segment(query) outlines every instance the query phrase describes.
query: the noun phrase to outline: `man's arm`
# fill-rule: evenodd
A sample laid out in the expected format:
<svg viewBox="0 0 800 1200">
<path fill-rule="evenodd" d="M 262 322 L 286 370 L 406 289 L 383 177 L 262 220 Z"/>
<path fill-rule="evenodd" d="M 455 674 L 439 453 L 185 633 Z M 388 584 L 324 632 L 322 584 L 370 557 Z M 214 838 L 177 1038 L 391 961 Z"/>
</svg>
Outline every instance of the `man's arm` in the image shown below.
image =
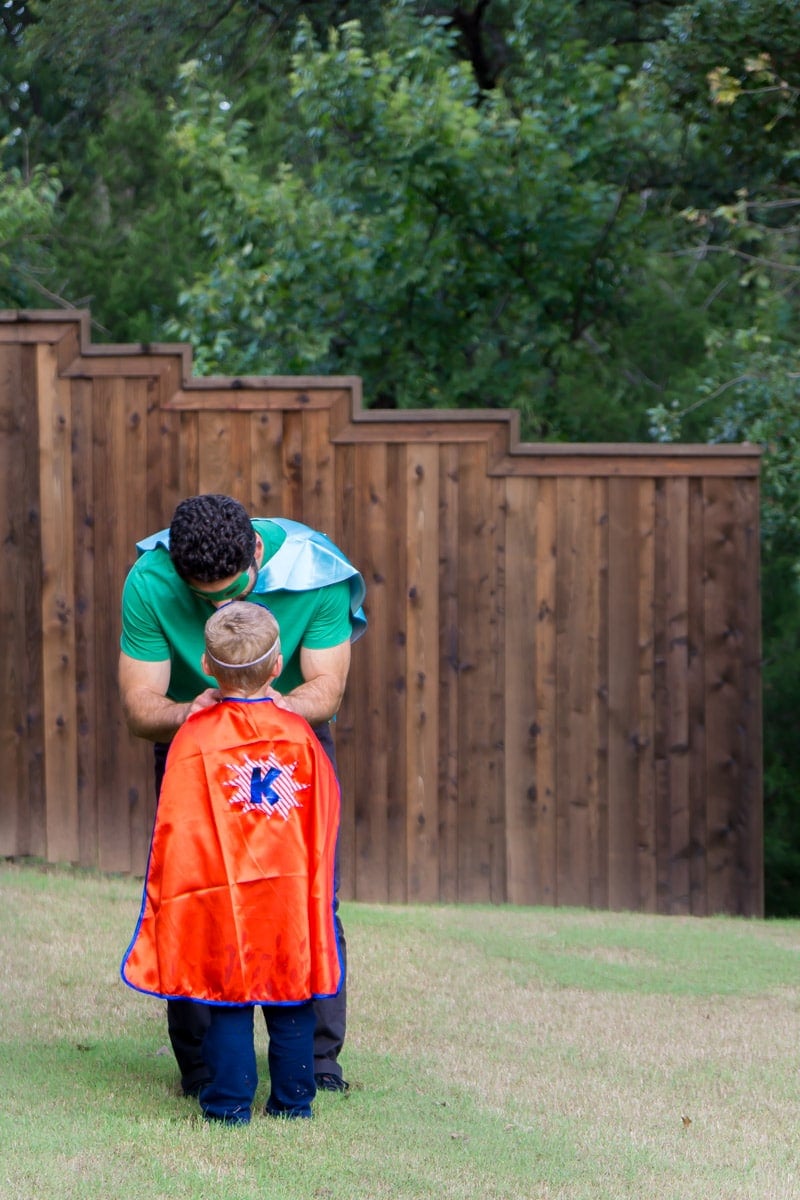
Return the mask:
<svg viewBox="0 0 800 1200">
<path fill-rule="evenodd" d="M 147 662 L 134 659 L 121 652 L 119 663 L 119 687 L 122 704 L 128 727 L 133 734 L 154 741 L 169 741 L 190 714 L 216 702 L 218 695 L 215 689 L 207 689 L 191 702 L 175 702 L 166 696 L 170 678 L 170 661 Z"/>
<path fill-rule="evenodd" d="M 349 640 L 336 646 L 323 649 L 300 648 L 300 664 L 304 682 L 289 693 L 283 696 L 274 691 L 270 692 L 271 697 L 280 705 L 303 716 L 312 725 L 322 723 L 335 715 L 339 708 L 343 697 L 350 665 L 351 649 Z"/>
</svg>

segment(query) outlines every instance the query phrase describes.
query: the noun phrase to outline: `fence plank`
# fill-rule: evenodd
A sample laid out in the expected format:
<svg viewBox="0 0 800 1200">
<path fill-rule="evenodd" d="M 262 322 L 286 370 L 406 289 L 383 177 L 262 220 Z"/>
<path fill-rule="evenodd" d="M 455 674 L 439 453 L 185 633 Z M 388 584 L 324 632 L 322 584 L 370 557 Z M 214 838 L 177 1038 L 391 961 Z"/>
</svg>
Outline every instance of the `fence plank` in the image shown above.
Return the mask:
<svg viewBox="0 0 800 1200">
<path fill-rule="evenodd" d="M 459 708 L 460 646 L 458 582 L 459 574 L 459 452 L 456 446 L 442 446 L 440 453 L 439 518 L 439 589 L 440 593 L 439 744 L 438 788 L 439 792 L 439 861 L 440 899 L 453 904 L 459 895 L 459 783 L 458 774 L 459 752 Z"/>
<path fill-rule="evenodd" d="M 536 528 L 536 589 L 535 593 L 536 731 L 536 796 L 537 830 L 536 893 L 538 903 L 554 904 L 558 902 L 558 816 L 557 793 L 558 748 L 557 743 L 558 681 L 557 630 L 557 485 L 555 479 L 537 480 L 535 498 Z"/>
<path fill-rule="evenodd" d="M 665 495 L 668 512 L 666 532 L 666 594 L 667 602 L 665 640 L 666 666 L 666 686 L 669 699 L 666 737 L 669 799 L 670 807 L 668 822 L 670 834 L 669 853 L 669 912 L 686 915 L 690 910 L 689 862 L 691 851 L 691 821 L 689 763 L 689 706 L 688 685 L 689 607 L 688 584 L 689 509 L 689 479 L 670 479 L 665 482 Z"/>
<path fill-rule="evenodd" d="M 505 669 L 506 685 L 504 742 L 506 747 L 505 768 L 506 868 L 510 903 L 533 904 L 541 901 L 537 853 L 540 805 L 537 784 L 537 682 L 540 665 L 537 658 L 536 620 L 537 568 L 537 512 L 535 491 L 516 478 L 506 482 L 506 542 L 508 569 L 505 612 L 507 628 L 519 631 L 516 639 L 505 638 Z"/>
<path fill-rule="evenodd" d="M 24 522 L 22 528 L 23 552 L 24 606 L 20 614 L 22 629 L 26 638 L 26 680 L 29 690 L 26 696 L 25 739 L 30 749 L 27 777 L 29 806 L 20 823 L 22 838 L 20 852 L 45 857 L 50 853 L 47 842 L 47 787 L 45 773 L 46 735 L 44 720 L 43 612 L 42 607 L 43 573 L 40 485 L 37 346 L 26 346 L 21 355 L 20 370 L 22 425 L 26 438 L 23 479 Z M 15 621 L 15 631 L 21 622 Z"/>
<path fill-rule="evenodd" d="M 253 487 L 252 475 L 253 461 L 250 453 L 252 416 L 248 413 L 235 412 L 231 414 L 231 424 L 229 449 L 233 462 L 230 472 L 231 484 L 224 491 L 245 503 L 252 493 Z"/>
<path fill-rule="evenodd" d="M 486 443 L 481 456 L 481 464 L 488 481 L 487 491 L 488 509 L 492 516 L 490 530 L 491 616 L 487 666 L 489 670 L 489 783 L 491 802 L 492 850 L 490 882 L 490 898 L 493 903 L 499 903 L 507 898 L 506 853 L 507 832 L 505 824 L 505 678 L 504 665 L 506 582 L 506 552 L 505 481 L 489 476 L 488 463 L 493 456 L 492 443 Z"/>
<path fill-rule="evenodd" d="M 407 642 L 408 680 L 405 737 L 407 752 L 407 781 L 406 832 L 408 885 L 407 900 L 434 902 L 439 898 L 438 856 L 438 784 L 439 614 L 438 565 L 439 467 L 437 446 L 410 445 L 404 455 L 406 504 L 405 518 L 406 540 L 405 573 L 408 601 Z"/>
<path fill-rule="evenodd" d="M 636 846 L 638 893 L 635 908 L 640 911 L 657 912 L 656 835 L 656 804 L 654 758 L 655 731 L 654 658 L 655 634 L 655 549 L 656 489 L 654 479 L 642 479 L 638 488 L 638 519 L 639 551 L 637 576 L 639 601 L 638 612 L 639 675 L 638 682 L 638 725 L 636 737 L 637 765 L 637 842 Z"/>
<path fill-rule="evenodd" d="M 96 764 L 95 714 L 99 708 L 97 664 L 95 650 L 96 627 L 95 598 L 98 590 L 95 569 L 95 515 L 94 506 L 95 484 L 92 468 L 93 409 L 92 382 L 81 378 L 72 387 L 72 443 L 74 460 L 82 465 L 73 477 L 75 590 L 76 613 L 81 615 L 75 624 L 76 682 L 76 722 L 77 726 L 79 862 L 89 867 L 98 860 L 98 782 Z"/>
<path fill-rule="evenodd" d="M 388 900 L 388 858 L 395 851 L 388 843 L 387 812 L 388 776 L 387 731 L 391 729 L 387 719 L 387 697 L 384 683 L 385 633 L 387 627 L 386 568 L 382 554 L 387 538 L 388 509 L 391 499 L 387 493 L 387 447 L 377 444 L 358 456 L 355 474 L 356 504 L 354 553 L 360 568 L 369 582 L 370 612 L 373 633 L 364 639 L 362 662 L 363 695 L 358 698 L 364 709 L 357 752 L 354 786 L 355 810 L 355 894 L 357 899 Z"/>
<path fill-rule="evenodd" d="M 499 900 L 504 889 L 505 859 L 503 819 L 502 708 L 498 671 L 503 671 L 498 613 L 502 610 L 502 566 L 496 554 L 496 545 L 502 545 L 504 535 L 500 523 L 502 502 L 486 473 L 486 446 L 467 444 L 460 446 L 458 603 L 459 607 L 459 758 L 458 787 L 459 809 L 459 899 L 469 901 Z"/>
<path fill-rule="evenodd" d="M 202 411 L 192 416 L 197 425 L 198 472 L 197 492 L 222 493 L 236 496 L 249 494 L 249 478 L 244 480 L 242 463 L 246 462 L 249 474 L 250 454 L 242 452 L 245 441 L 243 430 L 247 432 L 246 447 L 249 451 L 249 426 L 246 418 L 238 414 Z"/>
<path fill-rule="evenodd" d="M 328 410 L 302 413 L 303 501 L 303 519 L 306 524 L 325 533 L 335 539 L 335 514 L 336 510 L 334 454 L 330 441 L 330 419 Z"/>
<path fill-rule="evenodd" d="M 94 380 L 93 477 L 104 503 L 96 525 L 95 597 L 98 630 L 105 630 L 105 636 L 98 636 L 95 648 L 98 678 L 108 685 L 116 676 L 119 648 L 119 591 L 123 577 L 123 565 L 131 556 L 131 521 L 128 515 L 129 469 L 125 399 L 126 380 L 109 375 Z M 130 872 L 133 862 L 131 831 L 131 791 L 144 785 L 136 783 L 131 764 L 135 761 L 138 747 L 128 733 L 118 703 L 112 703 L 113 691 L 106 701 L 103 719 L 103 737 L 98 740 L 96 761 L 99 784 L 103 794 L 103 815 L 98 832 L 98 858 L 101 869 L 116 872 Z M 119 582 L 114 586 L 103 587 L 103 577 Z M 131 508 L 136 502 L 131 495 Z"/>
<path fill-rule="evenodd" d="M 119 398 L 124 460 L 124 492 L 120 499 L 120 511 L 123 515 L 122 529 L 113 539 L 114 579 L 120 579 L 128 556 L 132 530 L 139 519 L 136 497 L 145 494 L 148 456 L 147 437 L 147 411 L 149 399 L 149 380 L 140 378 L 126 379 L 124 389 Z M 130 870 L 134 863 L 146 862 L 155 811 L 155 801 L 152 766 L 152 748 L 149 743 L 131 737 L 127 734 L 120 702 L 115 695 L 108 708 L 113 710 L 113 722 L 119 732 L 119 756 L 117 771 L 124 781 L 123 787 L 127 798 L 130 835 Z M 118 651 L 121 628 L 121 615 L 118 595 L 115 588 L 108 596 L 110 611 L 101 618 L 101 627 L 112 629 L 112 656 Z M 96 594 L 101 604 L 105 598 L 104 591 L 98 583 Z M 105 564 L 101 558 L 97 565 L 100 572 L 104 572 Z"/>
<path fill-rule="evenodd" d="M 408 815 L 409 807 L 409 768 L 406 737 L 410 704 L 409 653 L 408 649 L 409 629 L 413 619 L 405 570 L 408 551 L 407 506 L 407 464 L 405 447 L 390 444 L 386 452 L 386 481 L 387 515 L 384 544 L 379 548 L 380 567 L 373 580 L 381 586 L 385 608 L 384 663 L 386 728 L 395 734 L 386 738 L 386 837 L 389 850 L 386 867 L 386 896 L 392 902 L 404 902 L 408 899 L 409 877 Z"/>
<path fill-rule="evenodd" d="M 23 535 L 25 515 L 26 412 L 29 408 L 23 391 L 21 347 L 0 344 L 0 488 L 3 492 L 0 507 L 0 544 L 3 548 L 3 568 L 4 584 L 0 598 L 0 779 L 2 783 L 2 802 L 0 806 L 0 855 L 14 855 L 20 845 L 26 845 L 28 792 L 24 749 L 27 730 L 26 698 L 32 695 L 26 670 L 28 657 L 23 648 L 35 641 L 25 622 L 25 572 Z"/>
<path fill-rule="evenodd" d="M 689 603 L 688 691 L 690 740 L 688 768 L 689 772 L 691 853 L 689 863 L 690 909 L 693 915 L 704 916 L 708 914 L 707 880 L 708 876 L 707 845 L 707 761 L 705 715 L 705 586 L 705 504 L 702 479 L 691 479 L 689 486 L 689 527 L 693 534 L 689 547 L 688 591 Z"/>
<path fill-rule="evenodd" d="M 366 680 L 363 650 L 365 642 L 364 637 L 353 647 L 349 679 L 341 709 L 332 725 L 341 791 L 341 811 L 339 837 L 340 895 L 342 899 L 353 899 L 355 895 L 356 865 L 355 834 L 355 803 L 354 794 L 357 771 L 357 746 L 363 746 L 366 733 L 366 724 L 362 719 Z M 343 447 L 335 456 L 336 495 L 341 499 L 337 509 L 336 543 L 351 557 L 355 556 L 356 533 L 355 526 L 355 510 L 354 455 L 351 447 Z M 366 607 L 367 615 L 371 617 L 368 601 Z M 260 419 L 257 427 L 263 428 Z"/>
<path fill-rule="evenodd" d="M 267 382 L 264 378 L 239 378 L 221 386 L 218 378 L 194 378 L 183 387 L 174 389 L 166 403 L 171 410 L 209 413 L 215 410 L 225 413 L 259 413 L 266 410 L 285 411 L 291 409 L 301 412 L 327 411 L 346 393 L 337 387 L 335 378 L 320 377 L 316 381 L 319 386 L 300 387 L 297 377 L 284 377 L 284 385 L 280 387 L 280 378 L 274 377 Z M 349 401 L 349 387 L 346 395 Z"/>
<path fill-rule="evenodd" d="M 640 720 L 640 647 L 642 594 L 634 582 L 640 579 L 641 527 L 639 480 L 609 480 L 609 638 L 609 742 L 608 765 L 609 817 L 608 898 L 611 909 L 635 908 L 639 903 L 639 768 L 641 752 L 644 744 Z"/>
<path fill-rule="evenodd" d="M 654 656 L 653 675 L 655 728 L 654 733 L 654 784 L 656 911 L 663 913 L 670 912 L 671 852 L 670 816 L 671 808 L 669 758 L 670 698 L 668 682 L 668 622 L 669 554 L 668 550 L 670 513 L 667 479 L 657 481 L 656 494 L 656 525 L 654 615 Z"/>
<path fill-rule="evenodd" d="M 303 414 L 299 412 L 283 412 L 283 445 L 282 511 L 284 516 L 297 521 L 303 521 Z"/>
<path fill-rule="evenodd" d="M 177 429 L 178 453 L 178 486 L 177 490 L 179 499 L 200 493 L 201 487 L 202 452 L 200 426 L 197 413 L 181 413 Z"/>
<path fill-rule="evenodd" d="M 266 410 L 255 414 L 250 424 L 250 456 L 252 463 L 251 488 L 248 507 L 253 516 L 280 517 L 284 515 L 282 490 L 283 470 L 282 454 L 283 438 L 283 413 Z"/>
<path fill-rule="evenodd" d="M 56 353 L 50 346 L 37 347 L 37 371 L 39 414 L 39 491 L 41 508 L 43 707 L 45 746 L 45 777 L 48 851 L 59 861 L 79 861 L 77 773 L 77 727 L 74 699 L 76 692 L 73 531 L 74 525 L 72 480 L 70 387 L 58 379 Z"/>
<path fill-rule="evenodd" d="M 592 866 L 590 904 L 597 908 L 608 908 L 609 797 L 608 780 L 608 739 L 609 645 L 605 633 L 609 624 L 608 577 L 608 481 L 596 478 L 591 481 L 594 541 L 592 554 L 596 561 L 596 593 L 593 598 L 593 636 L 594 652 L 592 660 L 595 675 L 590 685 L 590 701 L 592 712 L 593 743 L 595 747 L 594 776 L 591 787 L 591 806 Z"/>
<path fill-rule="evenodd" d="M 133 559 L 136 541 L 167 526 L 180 499 L 189 494 L 182 486 L 183 457 L 187 446 L 181 441 L 181 415 L 163 411 L 159 404 L 160 382 L 150 379 L 148 383 L 146 511 L 139 516 L 129 549 L 130 563 Z"/>
<path fill-rule="evenodd" d="M 598 749 L 600 716 L 598 690 L 602 686 L 598 628 L 602 552 L 600 530 L 601 515 L 593 480 L 578 477 L 558 480 L 557 492 L 558 515 L 557 644 L 558 695 L 557 699 L 558 879 L 559 903 L 587 905 L 597 901 L 602 882 L 597 876 L 599 854 L 603 844 L 607 844 L 606 813 L 600 810 Z"/>
</svg>

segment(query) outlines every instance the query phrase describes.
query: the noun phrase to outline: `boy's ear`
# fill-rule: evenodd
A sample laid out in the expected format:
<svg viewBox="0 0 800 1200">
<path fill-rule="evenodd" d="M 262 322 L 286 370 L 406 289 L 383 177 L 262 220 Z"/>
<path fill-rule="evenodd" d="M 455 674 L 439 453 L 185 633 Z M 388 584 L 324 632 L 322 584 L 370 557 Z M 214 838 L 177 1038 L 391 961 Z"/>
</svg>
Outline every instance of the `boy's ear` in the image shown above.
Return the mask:
<svg viewBox="0 0 800 1200">
<path fill-rule="evenodd" d="M 207 655 L 204 651 L 200 660 L 202 672 L 208 676 L 213 676 L 213 671 Z"/>
<path fill-rule="evenodd" d="M 282 653 L 279 653 L 274 665 L 270 681 L 271 682 L 281 674 L 283 669 L 283 658 Z"/>
</svg>

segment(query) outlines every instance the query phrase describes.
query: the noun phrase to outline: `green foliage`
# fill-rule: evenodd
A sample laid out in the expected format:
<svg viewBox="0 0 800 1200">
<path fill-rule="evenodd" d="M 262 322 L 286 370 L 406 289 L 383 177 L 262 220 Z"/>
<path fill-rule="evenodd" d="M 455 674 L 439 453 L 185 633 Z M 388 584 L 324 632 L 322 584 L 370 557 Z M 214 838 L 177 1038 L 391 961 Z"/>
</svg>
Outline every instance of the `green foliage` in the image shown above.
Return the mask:
<svg viewBox="0 0 800 1200">
<path fill-rule="evenodd" d="M 131 89 L 123 103 L 108 109 L 101 128 L 88 137 L 79 171 L 70 167 L 64 181 L 67 194 L 58 214 L 56 259 L 61 291 L 91 305 L 93 313 L 109 337 L 128 341 L 151 340 L 160 323 L 175 309 L 181 280 L 190 277 L 206 257 L 198 226 L 198 212 L 163 134 L 167 118 L 150 95 Z"/>
<path fill-rule="evenodd" d="M 800 80 L 797 55 L 798 6 L 795 0 L 703 0 L 702 4 L 682 5 L 669 20 L 670 37 L 659 48 L 653 71 L 668 87 L 672 110 L 679 112 L 693 133 L 686 158 L 691 171 L 685 183 L 704 204 L 732 197 L 742 185 L 755 192 L 788 179 L 798 181 L 797 161 L 786 156 L 796 143 L 796 88 Z M 734 103 L 738 96 L 746 97 L 747 103 Z"/>
<path fill-rule="evenodd" d="M 777 553 L 774 548 L 762 568 L 762 589 L 764 600 L 764 660 L 765 872 L 765 901 L 767 912 L 777 916 L 795 915 L 800 909 L 800 844 L 797 833 L 798 785 L 800 778 L 800 719 L 798 715 L 798 679 L 800 672 L 800 650 L 797 645 L 800 625 L 800 587 L 797 552 Z"/>
<path fill-rule="evenodd" d="M 800 676 L 800 466 L 800 354 L 761 352 L 751 355 L 744 366 L 749 374 L 735 389 L 735 397 L 716 426 L 718 440 L 748 440 L 765 446 L 762 489 L 763 549 L 762 584 L 763 599 L 765 818 L 766 828 L 765 851 L 766 902 L 769 912 L 780 916 L 797 912 L 800 899 L 800 848 L 797 837 L 797 797 L 800 772 L 800 720 L 798 716 L 797 689 Z"/>
<path fill-rule="evenodd" d="M 59 183 L 53 170 L 38 165 L 26 179 L 16 167 L 0 173 L 0 306 L 15 307 L 33 306 L 37 276 L 44 272 L 47 262 L 47 240 L 52 226 L 54 209 L 59 191 Z"/>
<path fill-rule="evenodd" d="M 584 411 L 560 407 L 578 377 L 587 382 L 596 375 L 593 353 L 625 306 L 625 276 L 638 273 L 649 216 L 626 181 L 597 168 L 617 158 L 639 116 L 633 104 L 622 110 L 616 100 L 627 87 L 627 70 L 575 43 L 564 50 L 564 62 L 541 57 L 520 24 L 513 37 L 516 68 L 503 91 L 481 96 L 469 66 L 454 59 L 455 31 L 433 18 L 410 30 L 408 9 L 401 5 L 387 14 L 386 47 L 369 55 L 358 24 L 345 25 L 322 49 L 302 24 L 296 39 L 284 166 L 266 175 L 249 150 L 250 128 L 226 112 L 225 100 L 206 91 L 199 73 L 192 77 L 175 125 L 175 139 L 200 195 L 214 190 L 215 204 L 205 206 L 204 235 L 215 251 L 212 266 L 181 295 L 183 318 L 170 332 L 194 342 L 201 370 L 353 371 L 363 375 L 369 400 L 389 406 L 518 406 L 537 436 L 592 436 L 594 403 L 613 424 L 606 397 L 587 397 Z M 620 430 L 629 425 L 630 413 L 615 414 Z"/>
</svg>

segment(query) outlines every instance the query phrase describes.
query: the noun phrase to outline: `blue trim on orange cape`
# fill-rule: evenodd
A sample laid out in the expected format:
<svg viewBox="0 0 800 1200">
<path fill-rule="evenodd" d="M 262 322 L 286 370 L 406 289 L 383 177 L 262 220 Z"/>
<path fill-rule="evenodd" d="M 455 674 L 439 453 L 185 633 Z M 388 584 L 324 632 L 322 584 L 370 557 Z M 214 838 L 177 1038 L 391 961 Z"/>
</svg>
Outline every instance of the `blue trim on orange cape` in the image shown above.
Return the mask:
<svg viewBox="0 0 800 1200">
<path fill-rule="evenodd" d="M 259 570 L 254 592 L 260 595 L 279 590 L 306 591 L 348 580 L 350 588 L 350 604 L 352 627 L 351 641 L 355 642 L 366 630 L 367 620 L 362 606 L 366 590 L 364 579 L 338 547 L 324 534 L 296 521 L 280 518 L 263 518 L 284 531 L 286 535 L 283 544 Z M 138 555 L 159 547 L 169 550 L 169 529 L 164 529 L 136 543 Z"/>
</svg>

